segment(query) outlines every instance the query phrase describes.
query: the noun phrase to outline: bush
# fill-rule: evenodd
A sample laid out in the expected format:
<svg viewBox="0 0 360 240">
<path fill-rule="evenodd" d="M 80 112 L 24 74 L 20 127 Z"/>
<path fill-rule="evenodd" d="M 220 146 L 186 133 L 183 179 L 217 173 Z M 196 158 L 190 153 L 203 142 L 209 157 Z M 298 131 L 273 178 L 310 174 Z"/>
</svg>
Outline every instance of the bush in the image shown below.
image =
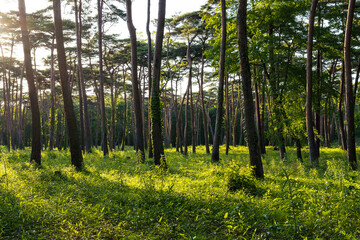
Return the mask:
<svg viewBox="0 0 360 240">
<path fill-rule="evenodd" d="M 252 169 L 248 167 L 240 167 L 240 166 L 236 164 L 232 164 L 227 175 L 227 180 L 226 182 L 228 191 L 233 192 L 237 191 L 238 190 L 242 190 L 247 194 L 258 196 L 260 196 L 264 194 L 264 190 L 260 187 L 257 186 L 257 181 L 255 177 L 254 177 L 252 173 Z"/>
</svg>

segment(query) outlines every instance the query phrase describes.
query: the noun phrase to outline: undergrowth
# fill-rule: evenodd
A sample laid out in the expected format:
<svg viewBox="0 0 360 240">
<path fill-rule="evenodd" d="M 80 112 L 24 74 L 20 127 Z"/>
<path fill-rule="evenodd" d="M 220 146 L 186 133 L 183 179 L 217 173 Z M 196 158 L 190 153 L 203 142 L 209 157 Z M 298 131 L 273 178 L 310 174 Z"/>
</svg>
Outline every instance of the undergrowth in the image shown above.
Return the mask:
<svg viewBox="0 0 360 240">
<path fill-rule="evenodd" d="M 268 148 L 263 160 L 265 179 L 259 180 L 252 177 L 248 164 L 249 159 L 246 147 L 233 147 L 226 157 L 223 146 L 220 164 L 211 164 L 211 155 L 205 155 L 205 148 L 199 147 L 196 154 L 189 154 L 186 158 L 172 149 L 166 150 L 167 169 L 157 167 L 148 159 L 140 165 L 134 151 L 129 148 L 125 151 L 116 151 L 104 158 L 101 152 L 95 149 L 90 153 L 84 155 L 85 171 L 78 172 L 70 166 L 70 153 L 66 151 L 43 151 L 42 156 L 43 166 L 37 169 L 29 163 L 30 151 L 26 150 L 9 152 L 1 146 L 0 183 L 0 239 L 360 239 L 360 233 L 360 200 L 359 173 L 350 171 L 346 159 L 346 153 L 339 149 L 321 149 L 320 168 L 309 169 L 309 159 L 305 158 L 303 164 L 296 159 L 296 150 L 289 148 L 286 161 L 280 160 L 277 152 Z"/>
</svg>

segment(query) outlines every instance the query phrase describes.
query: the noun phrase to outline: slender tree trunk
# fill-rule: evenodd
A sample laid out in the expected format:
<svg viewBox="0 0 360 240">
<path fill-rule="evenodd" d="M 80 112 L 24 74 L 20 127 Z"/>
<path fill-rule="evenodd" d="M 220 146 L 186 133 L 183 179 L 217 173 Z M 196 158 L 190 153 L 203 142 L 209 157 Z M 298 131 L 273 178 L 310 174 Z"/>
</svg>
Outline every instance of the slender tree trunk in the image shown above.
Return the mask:
<svg viewBox="0 0 360 240">
<path fill-rule="evenodd" d="M 144 143 L 142 114 L 141 99 L 138 79 L 137 72 L 137 50 L 136 31 L 132 19 L 132 11 L 131 0 L 126 0 L 127 18 L 127 23 L 129 31 L 131 43 L 131 54 L 132 76 L 132 84 L 134 109 L 136 129 L 136 148 L 138 156 L 138 162 L 144 162 L 145 160 Z"/>
<path fill-rule="evenodd" d="M 248 57 L 247 36 L 247 29 L 246 24 L 247 20 L 247 0 L 239 0 L 238 12 L 237 19 L 238 35 L 239 45 L 240 63 L 241 67 L 242 87 L 244 96 L 245 118 L 246 130 L 248 141 L 249 152 L 250 158 L 250 165 L 254 168 L 253 171 L 254 175 L 259 178 L 263 178 L 264 176 L 263 167 L 261 158 L 260 149 L 258 143 L 258 136 L 256 130 L 254 115 L 254 106 L 251 85 L 251 77 L 250 66 Z"/>
<path fill-rule="evenodd" d="M 123 132 L 122 143 L 121 150 L 124 151 L 125 146 L 126 142 L 127 130 L 127 103 L 126 86 L 126 80 L 125 73 L 123 75 L 124 82 L 123 80 L 124 97 L 124 115 L 123 128 Z M 123 71 L 124 73 L 125 71 L 125 70 Z"/>
<path fill-rule="evenodd" d="M 226 7 L 225 0 L 221 0 L 221 45 L 220 52 L 219 75 L 218 98 L 216 117 L 216 120 L 214 137 L 212 153 L 212 159 L 211 157 L 212 162 L 219 162 L 219 149 L 221 132 L 223 117 L 224 84 L 225 72 L 226 38 L 227 31 L 226 28 Z"/>
<path fill-rule="evenodd" d="M 30 162 L 34 162 L 38 165 L 41 165 L 41 131 L 40 114 L 38 102 L 37 90 L 35 86 L 34 79 L 33 69 L 32 68 L 30 48 L 29 33 L 27 28 L 26 11 L 25 4 L 24 0 L 19 0 L 19 8 L 20 22 L 22 37 L 23 46 L 24 54 L 24 59 L 29 92 L 31 108 L 32 116 L 32 149 L 31 153 Z"/>
<path fill-rule="evenodd" d="M 151 125 L 152 127 L 151 120 L 151 107 L 150 103 L 152 88 L 152 62 L 151 64 L 152 48 L 151 38 L 150 27 L 150 14 L 151 0 L 148 0 L 147 7 L 147 18 L 146 29 L 148 45 L 148 82 L 149 88 L 148 86 L 149 95 L 148 100 L 149 98 L 148 109 L 148 134 L 149 148 L 149 152 L 148 156 L 149 158 L 153 158 L 153 147 L 151 135 Z"/>
<path fill-rule="evenodd" d="M 225 141 L 226 147 L 226 155 L 228 155 L 230 146 L 230 114 L 229 91 L 229 85 L 228 80 L 229 82 L 229 78 L 228 75 L 225 79 L 225 103 L 226 107 L 225 116 L 225 135 L 226 143 Z"/>
<path fill-rule="evenodd" d="M 24 115 L 22 113 L 23 105 L 23 80 L 25 68 L 25 65 L 23 65 L 23 67 L 21 75 L 20 84 L 19 103 L 18 122 L 18 141 L 19 149 L 24 149 L 23 134 L 23 117 Z M 1 137 L 1 132 L 0 134 L 0 139 Z M 1 110 L 1 106 L 0 108 Z"/>
<path fill-rule="evenodd" d="M 208 136 L 208 125 L 206 111 L 204 99 L 204 92 L 203 88 L 204 82 L 204 73 L 205 57 L 205 53 L 204 55 L 205 49 L 205 44 L 203 41 L 202 45 L 202 49 L 201 66 L 201 73 L 200 77 L 199 90 L 201 97 L 202 119 L 203 118 L 204 137 L 204 139 L 206 150 L 206 154 L 210 154 L 209 141 Z"/>
<path fill-rule="evenodd" d="M 344 117 L 342 108 L 343 104 L 345 88 L 345 75 L 344 64 L 343 64 L 341 76 L 340 89 L 339 102 L 338 106 L 339 124 L 339 130 L 341 141 L 342 148 L 343 150 L 347 150 L 347 145 L 345 128 L 344 123 Z"/>
<path fill-rule="evenodd" d="M 80 144 L 78 131 L 72 98 L 70 94 L 69 84 L 68 80 L 68 76 L 64 43 L 62 24 L 61 13 L 61 7 L 60 0 L 53 0 L 54 17 L 55 31 L 57 47 L 57 52 L 61 83 L 66 119 L 67 126 L 70 144 L 71 160 L 72 165 L 74 165 L 77 170 L 81 170 L 83 166 L 83 161 Z"/>
<path fill-rule="evenodd" d="M 109 152 L 108 145 L 107 123 L 104 94 L 104 87 L 103 66 L 103 48 L 102 39 L 103 35 L 102 30 L 102 18 L 103 0 L 97 0 L 98 18 L 98 30 L 99 60 L 100 90 L 99 88 L 100 107 L 101 111 L 102 141 L 102 149 L 105 157 L 106 156 L 107 156 Z"/>
<path fill-rule="evenodd" d="M 190 92 L 190 115 L 191 123 L 192 141 L 192 152 L 195 153 L 196 153 L 196 135 L 197 131 L 196 126 L 196 116 L 195 109 L 193 101 L 193 96 L 192 85 L 191 83 Z M 196 104 L 195 105 L 196 107 Z"/>
<path fill-rule="evenodd" d="M 255 84 L 255 91 L 256 109 L 256 116 L 257 128 L 259 136 L 259 144 L 261 152 L 261 154 L 265 154 L 265 148 L 264 137 L 262 133 L 263 133 L 262 126 L 261 116 L 260 111 L 260 101 L 259 86 L 256 82 Z"/>
<path fill-rule="evenodd" d="M 317 160 L 320 156 L 320 147 L 321 143 L 320 139 L 321 133 L 321 85 L 322 62 L 322 55 L 320 50 L 318 48 L 317 53 L 316 62 L 316 82 L 315 86 L 316 94 L 315 98 L 314 115 L 314 123 L 318 138 L 317 136 L 315 139 L 315 143 Z M 321 26 L 321 8 L 319 5 L 318 10 L 318 25 Z"/>
<path fill-rule="evenodd" d="M 232 129 L 233 145 L 235 148 L 237 144 L 236 139 L 236 133 L 238 120 L 239 110 L 239 105 L 241 100 L 240 87 L 238 89 L 238 97 L 236 107 L 234 105 L 234 111 L 233 118 Z M 235 86 L 235 84 L 232 85 Z"/>
<path fill-rule="evenodd" d="M 50 61 L 51 69 L 51 108 L 50 131 L 50 145 L 49 147 L 51 151 L 55 146 L 55 119 L 56 111 L 55 107 L 56 97 L 55 85 L 55 81 L 54 56 L 55 38 L 54 36 L 52 40 L 51 51 L 51 63 Z"/>
<path fill-rule="evenodd" d="M 79 0 L 79 5 L 78 7 L 77 0 L 75 0 L 75 14 L 76 24 L 77 52 L 77 56 L 79 72 L 79 79 L 81 88 L 79 90 L 81 93 L 82 98 L 83 102 L 83 114 L 84 118 L 83 121 L 84 129 L 83 127 L 84 134 L 84 138 L 85 142 L 86 152 L 90 152 L 91 150 L 92 144 L 91 140 L 92 140 L 91 136 L 90 121 L 88 111 L 87 95 L 86 91 L 83 71 L 82 64 L 82 9 L 82 0 Z"/>
<path fill-rule="evenodd" d="M 188 114 L 189 98 L 189 89 L 188 87 L 187 98 L 185 108 L 185 117 L 184 122 L 185 120 L 184 129 L 184 135 L 183 133 L 184 139 L 183 138 L 184 147 L 184 155 L 187 156 L 188 154 L 188 146 L 187 142 L 188 120 Z M 189 84 L 191 84 L 190 81 Z"/>
<path fill-rule="evenodd" d="M 80 119 L 80 140 L 81 148 L 84 153 L 85 150 L 85 137 L 84 124 L 83 107 L 83 100 L 81 90 L 81 85 L 80 80 L 79 78 L 77 82 L 78 84 L 79 97 Z M 78 76 L 79 74 L 79 68 L 78 70 Z"/>
<path fill-rule="evenodd" d="M 154 56 L 153 79 L 151 101 L 151 110 L 152 136 L 154 155 L 154 161 L 156 165 L 161 165 L 166 167 L 166 161 L 164 155 L 164 151 L 162 133 L 161 109 L 160 96 L 161 96 L 160 89 L 160 81 L 161 59 L 164 30 L 165 22 L 166 0 L 159 0 L 158 23 L 157 27 L 155 49 Z"/>
<path fill-rule="evenodd" d="M 309 149 L 310 159 L 311 164 L 313 167 L 319 165 L 318 158 L 316 152 L 315 138 L 313 129 L 312 106 L 312 91 L 313 87 L 312 74 L 312 57 L 313 41 L 314 25 L 314 21 L 318 0 L 313 0 L 312 2 L 309 19 L 308 35 L 307 56 L 307 74 L 306 97 L 306 123 L 308 138 Z"/>
<path fill-rule="evenodd" d="M 357 170 L 356 148 L 355 139 L 355 130 L 354 115 L 354 111 L 355 103 L 353 93 L 351 66 L 351 54 L 350 56 L 351 48 L 351 41 L 353 21 L 355 8 L 355 0 L 349 0 L 347 19 L 345 36 L 344 45 L 344 57 L 345 79 L 345 85 L 346 107 L 347 129 L 347 157 L 350 164 L 352 170 Z"/>
<path fill-rule="evenodd" d="M 294 141 L 296 141 L 297 154 L 297 158 L 302 162 L 302 159 L 301 146 L 302 148 L 300 140 L 298 138 Z"/>
</svg>

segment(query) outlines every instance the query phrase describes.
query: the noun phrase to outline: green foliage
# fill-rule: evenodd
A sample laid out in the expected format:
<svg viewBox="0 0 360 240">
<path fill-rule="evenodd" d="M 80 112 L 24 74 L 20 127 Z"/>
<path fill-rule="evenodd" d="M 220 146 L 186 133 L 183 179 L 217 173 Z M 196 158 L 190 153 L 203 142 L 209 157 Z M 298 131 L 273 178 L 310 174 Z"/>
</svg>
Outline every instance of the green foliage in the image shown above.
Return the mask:
<svg viewBox="0 0 360 240">
<path fill-rule="evenodd" d="M 263 189 L 259 188 L 256 181 L 255 177 L 253 176 L 252 169 L 248 167 L 240 167 L 238 164 L 234 163 L 230 166 L 229 172 L 227 178 L 227 187 L 229 191 L 233 192 L 239 190 L 243 190 L 245 193 L 250 194 L 255 196 L 260 195 L 264 193 Z"/>
<path fill-rule="evenodd" d="M 166 149 L 167 170 L 155 165 L 149 159 L 143 164 L 137 164 L 136 152 L 129 147 L 124 151 L 114 151 L 104 158 L 100 150 L 95 148 L 84 156 L 86 169 L 82 172 L 78 172 L 70 166 L 70 151 L 46 151 L 42 152 L 43 168 L 36 168 L 29 163 L 30 149 L 10 152 L 2 148 L 2 161 L 0 167 L 0 239 L 195 239 L 277 239 L 357 239 L 360 235 L 358 228 L 360 224 L 359 217 L 360 177 L 358 173 L 349 171 L 345 152 L 339 149 L 321 149 L 320 168 L 310 169 L 306 149 L 303 164 L 296 159 L 295 149 L 289 148 L 287 162 L 279 161 L 277 153 L 268 148 L 264 160 L 265 179 L 260 181 L 253 178 L 248 163 L 248 149 L 244 147 L 233 147 L 228 156 L 224 154 L 226 146 L 220 146 L 222 159 L 220 164 L 213 164 L 204 147 L 197 147 L 197 154 L 190 154 L 185 158 L 173 149 Z M 240 190 L 229 191 L 229 182 Z"/>
</svg>

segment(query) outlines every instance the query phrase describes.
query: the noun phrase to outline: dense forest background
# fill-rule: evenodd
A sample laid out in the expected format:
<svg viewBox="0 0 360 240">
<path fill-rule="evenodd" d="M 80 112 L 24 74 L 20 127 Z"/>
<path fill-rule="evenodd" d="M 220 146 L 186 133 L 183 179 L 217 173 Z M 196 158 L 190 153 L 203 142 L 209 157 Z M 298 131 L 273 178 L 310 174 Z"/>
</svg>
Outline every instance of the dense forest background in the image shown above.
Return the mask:
<svg viewBox="0 0 360 240">
<path fill-rule="evenodd" d="M 155 162 L 159 164 L 164 148 L 174 147 L 186 156 L 189 151 L 195 152 L 198 145 L 205 145 L 207 153 L 213 152 L 213 161 L 220 159 L 214 152 L 216 145 L 226 144 L 226 155 L 233 146 L 240 145 L 245 146 L 254 140 L 261 153 L 265 154 L 265 145 L 279 149 L 281 159 L 286 158 L 286 146 L 297 146 L 298 158 L 302 160 L 301 149 L 309 145 L 311 165 L 317 165 L 320 146 L 339 146 L 344 150 L 350 149 L 348 159 L 352 168 L 356 170 L 356 155 L 351 155 L 355 145 L 355 137 L 359 131 L 358 84 L 360 69 L 358 31 L 359 14 L 355 11 L 358 6 L 350 1 L 250 1 L 225 1 L 221 4 L 216 1 L 209 1 L 197 11 L 164 18 L 161 12 L 165 2 L 159 4 L 159 17 L 154 23 L 158 30 L 153 33 L 147 32 L 147 37 L 137 35 L 131 17 L 136 14 L 136 9 L 131 9 L 131 0 L 120 3 L 116 1 L 74 1 L 62 2 L 70 7 L 59 21 L 54 24 L 53 13 L 57 12 L 55 4 L 44 9 L 27 15 L 27 30 L 21 34 L 18 10 L 1 14 L 1 113 L 0 142 L 10 150 L 24 148 L 33 144 L 34 128 L 31 105 L 31 93 L 26 63 L 16 51 L 24 44 L 24 33 L 28 31 L 29 47 L 34 83 L 33 95 L 37 95 L 39 112 L 41 149 L 65 149 L 71 146 L 71 135 L 77 130 L 82 151 L 91 151 L 92 147 L 101 146 L 105 155 L 110 151 L 129 145 L 139 151 L 139 161 L 144 161 L 145 155 L 155 154 Z M 77 125 L 69 132 L 66 106 L 68 97 L 72 103 Z M 249 64 L 248 75 L 242 72 L 246 67 L 241 60 L 241 45 L 245 42 Z M 126 20 L 128 29 L 115 29 L 110 26 Z M 247 129 L 246 121 L 254 121 L 255 135 L 247 136 L 252 129 Z M 246 32 L 240 35 L 241 16 L 245 16 Z M 120 39 L 118 31 L 129 31 L 129 38 Z M 63 64 L 59 50 L 61 45 L 65 46 Z M 39 53 L 48 56 L 37 62 Z M 245 15 L 240 12 L 245 6 Z M 63 36 L 58 38 L 60 31 Z"/>
</svg>

